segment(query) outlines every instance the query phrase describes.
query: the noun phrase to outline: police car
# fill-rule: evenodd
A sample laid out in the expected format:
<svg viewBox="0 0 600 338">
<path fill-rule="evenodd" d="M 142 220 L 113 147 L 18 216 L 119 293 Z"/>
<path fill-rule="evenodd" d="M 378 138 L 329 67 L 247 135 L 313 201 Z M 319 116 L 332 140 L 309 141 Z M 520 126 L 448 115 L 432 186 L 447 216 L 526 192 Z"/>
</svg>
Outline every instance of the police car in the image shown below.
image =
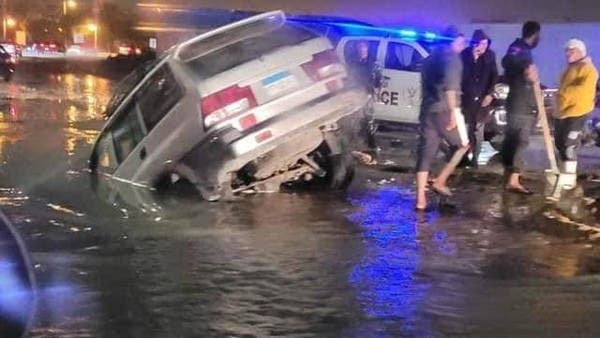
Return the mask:
<svg viewBox="0 0 600 338">
<path fill-rule="evenodd" d="M 369 47 L 369 56 L 379 66 L 381 75 L 381 87 L 376 90 L 375 104 L 373 109 L 374 119 L 380 122 L 389 122 L 405 124 L 417 124 L 421 101 L 421 77 L 420 73 L 424 60 L 429 56 L 431 49 L 442 39 L 434 32 L 418 32 L 414 30 L 402 29 L 392 29 L 364 26 L 353 24 L 341 24 L 337 26 L 344 30 L 345 36 L 341 37 L 336 47 L 336 52 L 341 59 L 349 64 L 356 57 L 358 44 L 365 41 Z"/>
</svg>

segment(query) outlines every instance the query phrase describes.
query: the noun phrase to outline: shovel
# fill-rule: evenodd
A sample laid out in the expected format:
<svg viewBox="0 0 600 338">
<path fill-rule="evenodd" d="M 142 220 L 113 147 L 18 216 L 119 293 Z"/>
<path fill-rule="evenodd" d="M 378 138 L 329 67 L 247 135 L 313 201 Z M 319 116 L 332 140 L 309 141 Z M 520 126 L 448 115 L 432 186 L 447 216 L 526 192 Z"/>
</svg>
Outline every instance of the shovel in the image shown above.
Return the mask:
<svg viewBox="0 0 600 338">
<path fill-rule="evenodd" d="M 561 173 L 558 167 L 553 139 L 550 132 L 547 113 L 545 109 L 544 101 L 540 84 L 539 82 L 534 84 L 534 90 L 538 112 L 538 117 L 541 123 L 543 137 L 548 159 L 550 164 L 550 169 L 545 170 L 545 177 L 546 183 L 545 194 L 547 199 L 553 201 L 557 201 L 560 199 L 563 188 L 567 181 L 567 176 Z"/>
</svg>

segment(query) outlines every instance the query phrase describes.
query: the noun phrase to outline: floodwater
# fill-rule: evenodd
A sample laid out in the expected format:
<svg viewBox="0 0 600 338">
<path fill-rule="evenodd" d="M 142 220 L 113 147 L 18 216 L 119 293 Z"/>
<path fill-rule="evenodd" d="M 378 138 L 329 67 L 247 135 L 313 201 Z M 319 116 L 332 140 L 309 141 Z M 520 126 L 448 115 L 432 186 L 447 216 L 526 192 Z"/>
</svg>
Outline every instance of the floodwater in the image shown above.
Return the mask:
<svg viewBox="0 0 600 338">
<path fill-rule="evenodd" d="M 90 75 L 52 74 L 52 67 L 22 68 L 14 83 L 0 85 L 0 206 L 15 223 L 31 252 L 40 291 L 32 337 L 400 337 L 600 337 L 600 250 L 571 236 L 545 234 L 507 221 L 506 212 L 527 215 L 527 204 L 518 201 L 506 209 L 499 189 L 481 189 L 463 199 L 467 206 L 463 212 L 414 215 L 412 186 L 407 175 L 362 169 L 348 194 L 304 193 L 247 196 L 237 203 L 205 203 L 187 189 L 164 196 L 122 185 L 103 185 L 99 193 L 91 189 L 89 174 L 85 170 L 89 149 L 103 122 L 101 114 L 114 84 Z"/>
</svg>

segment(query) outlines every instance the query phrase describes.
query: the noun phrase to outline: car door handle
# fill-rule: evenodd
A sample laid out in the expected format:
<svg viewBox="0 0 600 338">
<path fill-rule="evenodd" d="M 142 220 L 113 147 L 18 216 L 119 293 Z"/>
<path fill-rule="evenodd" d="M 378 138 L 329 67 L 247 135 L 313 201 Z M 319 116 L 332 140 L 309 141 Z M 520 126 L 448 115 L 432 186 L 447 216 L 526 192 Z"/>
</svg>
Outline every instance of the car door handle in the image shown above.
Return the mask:
<svg viewBox="0 0 600 338">
<path fill-rule="evenodd" d="M 140 150 L 139 157 L 140 155 L 140 159 L 144 160 L 146 158 L 147 154 L 146 150 L 147 149 L 143 148 Z"/>
</svg>

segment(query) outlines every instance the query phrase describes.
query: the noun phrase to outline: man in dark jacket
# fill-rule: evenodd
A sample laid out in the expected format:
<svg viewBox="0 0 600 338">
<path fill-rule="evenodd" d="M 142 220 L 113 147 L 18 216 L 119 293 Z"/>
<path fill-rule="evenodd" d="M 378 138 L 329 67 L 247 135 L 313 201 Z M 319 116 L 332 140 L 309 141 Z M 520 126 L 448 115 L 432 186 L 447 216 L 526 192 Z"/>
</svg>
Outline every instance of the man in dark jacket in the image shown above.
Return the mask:
<svg viewBox="0 0 600 338">
<path fill-rule="evenodd" d="M 483 30 L 478 29 L 474 33 L 471 40 L 471 46 L 463 51 L 461 55 L 463 63 L 462 88 L 462 103 L 463 113 L 469 128 L 469 136 L 472 149 L 472 158 L 471 163 L 473 167 L 478 167 L 478 157 L 481 151 L 481 145 L 483 141 L 485 124 L 488 116 L 489 108 L 493 100 L 493 93 L 495 85 L 498 80 L 498 72 L 495 54 L 490 48 L 491 40 Z"/>
<path fill-rule="evenodd" d="M 524 24 L 522 31 L 522 37 L 511 44 L 502 62 L 505 72 L 505 77 L 510 89 L 507 101 L 507 124 L 502 152 L 502 157 L 507 177 L 505 188 L 507 191 L 524 194 L 533 193 L 520 183 L 520 172 L 522 168 L 524 153 L 529 143 L 529 139 L 537 120 L 537 111 L 534 87 L 539 81 L 537 69 L 534 64 L 531 51 L 539 44 L 541 27 L 538 22 L 530 21 Z"/>
</svg>

